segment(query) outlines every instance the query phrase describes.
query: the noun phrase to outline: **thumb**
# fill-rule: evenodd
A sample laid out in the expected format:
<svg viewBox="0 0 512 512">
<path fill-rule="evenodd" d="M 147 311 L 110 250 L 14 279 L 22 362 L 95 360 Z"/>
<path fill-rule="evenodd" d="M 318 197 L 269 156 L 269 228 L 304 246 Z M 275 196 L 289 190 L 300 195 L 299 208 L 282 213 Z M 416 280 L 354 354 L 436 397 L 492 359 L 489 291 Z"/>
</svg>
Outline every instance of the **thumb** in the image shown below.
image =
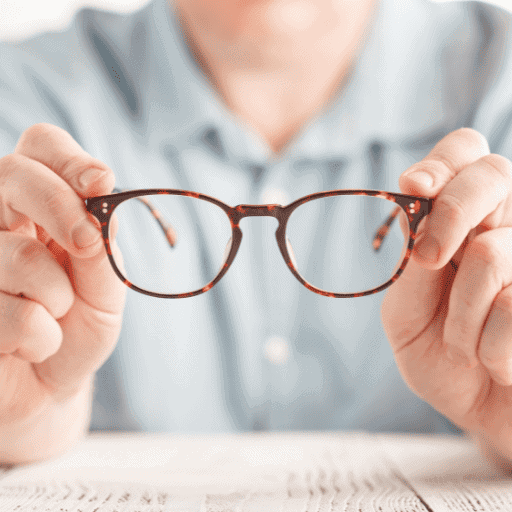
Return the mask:
<svg viewBox="0 0 512 512">
<path fill-rule="evenodd" d="M 88 258 L 79 257 L 69 254 L 71 265 L 73 269 L 72 282 L 76 295 L 82 300 L 95 309 L 116 314 L 122 312 L 124 302 L 119 299 L 124 298 L 127 287 L 120 280 L 114 272 L 108 258 L 103 239 L 102 237 L 93 255 Z M 93 197 L 112 193 L 115 183 L 115 177 L 110 173 L 89 187 L 85 197 Z M 114 213 L 111 224 L 115 230 L 109 242 L 117 262 L 122 268 L 122 257 L 115 240 L 117 218 Z M 101 236 L 101 230 L 100 223 L 95 216 L 87 212 L 88 217 L 96 226 Z"/>
<path fill-rule="evenodd" d="M 451 287 L 458 266 L 467 243 L 467 238 L 452 259 L 454 265 L 450 262 L 442 268 L 435 270 L 426 269 L 419 262 L 413 250 L 403 272 L 395 283 L 389 287 L 383 300 L 381 310 L 381 318 L 384 329 L 394 352 L 398 351 L 424 331 L 439 314 L 446 314 Z M 435 197 L 436 191 L 422 185 L 414 184 L 408 181 L 405 187 L 400 187 L 403 193 L 428 197 Z M 423 234 L 427 217 L 420 221 L 417 231 L 415 242 L 416 247 Z M 408 237 L 410 233 L 404 233 Z"/>
<path fill-rule="evenodd" d="M 63 332 L 63 341 L 58 351 L 40 364 L 35 365 L 38 376 L 53 388 L 74 388 L 80 385 L 88 376 L 99 368 L 112 352 L 120 332 L 127 288 L 113 271 L 104 246 L 102 238 L 93 256 L 86 258 L 79 258 L 61 248 L 55 248 L 53 252 L 67 273 L 75 293 L 75 299 L 73 305 L 66 315 L 58 320 Z M 112 173 L 92 185 L 87 192 L 88 197 L 112 193 L 115 180 Z M 117 262 L 123 260 L 115 239 L 109 242 Z M 99 222 L 88 213 L 90 219 L 96 224 L 100 233 Z"/>
</svg>

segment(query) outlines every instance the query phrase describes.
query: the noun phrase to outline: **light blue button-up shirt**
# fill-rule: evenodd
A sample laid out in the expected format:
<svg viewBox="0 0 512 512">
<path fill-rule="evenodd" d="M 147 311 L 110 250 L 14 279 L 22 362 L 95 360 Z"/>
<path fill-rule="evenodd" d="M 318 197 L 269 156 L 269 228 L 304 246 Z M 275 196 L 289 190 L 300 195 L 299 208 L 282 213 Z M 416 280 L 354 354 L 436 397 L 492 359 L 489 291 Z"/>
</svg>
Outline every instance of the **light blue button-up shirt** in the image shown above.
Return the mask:
<svg viewBox="0 0 512 512">
<path fill-rule="evenodd" d="M 206 193 L 228 204 L 288 203 L 305 195 L 329 189 L 364 188 L 399 192 L 398 176 L 413 163 L 423 158 L 441 137 L 462 126 L 472 126 L 487 137 L 492 151 L 512 159 L 512 72 L 510 13 L 480 2 L 432 4 L 424 0 L 381 0 L 362 52 L 348 81 L 322 115 L 310 121 L 279 156 L 248 126 L 230 114 L 190 57 L 168 3 L 156 0 L 135 13 L 126 15 L 83 9 L 66 31 L 46 34 L 15 44 L 0 44 L 0 156 L 12 152 L 21 133 L 36 122 L 48 122 L 66 129 L 88 153 L 109 165 L 115 171 L 117 188 L 177 188 Z M 364 429 L 374 431 L 458 432 L 457 428 L 409 390 L 400 375 L 381 324 L 380 309 L 384 293 L 350 299 L 334 299 L 315 294 L 303 287 L 286 267 L 275 241 L 276 220 L 268 217 L 255 217 L 242 220 L 243 241 L 234 263 L 224 278 L 207 293 L 182 300 L 159 299 L 128 290 L 123 326 L 115 351 L 97 374 L 91 428 L 186 432 L 303 429 Z"/>
</svg>

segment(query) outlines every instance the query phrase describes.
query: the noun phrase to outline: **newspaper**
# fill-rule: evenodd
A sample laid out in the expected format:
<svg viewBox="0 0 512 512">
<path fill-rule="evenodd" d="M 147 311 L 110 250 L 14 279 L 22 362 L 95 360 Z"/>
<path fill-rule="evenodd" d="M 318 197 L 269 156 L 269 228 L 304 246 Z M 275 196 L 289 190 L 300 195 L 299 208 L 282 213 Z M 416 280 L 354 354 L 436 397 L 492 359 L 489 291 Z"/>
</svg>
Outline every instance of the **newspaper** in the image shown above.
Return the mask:
<svg viewBox="0 0 512 512">
<path fill-rule="evenodd" d="M 93 434 L 67 454 L 48 461 L 9 469 L 0 474 L 0 511 L 90 512 L 237 511 L 355 511 L 403 511 L 512 510 L 512 481 L 494 471 L 467 440 L 445 437 L 372 435 L 363 433 L 289 433 L 285 434 L 253 433 L 232 435 L 186 436 L 159 434 Z"/>
</svg>

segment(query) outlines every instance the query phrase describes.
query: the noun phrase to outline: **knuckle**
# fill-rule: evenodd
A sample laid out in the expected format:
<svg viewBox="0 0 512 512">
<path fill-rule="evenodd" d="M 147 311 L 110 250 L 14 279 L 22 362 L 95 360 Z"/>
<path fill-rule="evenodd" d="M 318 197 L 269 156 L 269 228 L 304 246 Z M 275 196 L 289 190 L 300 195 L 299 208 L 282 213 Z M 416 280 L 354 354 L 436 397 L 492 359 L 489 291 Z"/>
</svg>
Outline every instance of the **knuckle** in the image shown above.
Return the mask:
<svg viewBox="0 0 512 512">
<path fill-rule="evenodd" d="M 497 380 L 500 384 L 508 386 L 512 385 L 512 357 L 509 352 L 500 350 L 493 349 L 487 350 L 483 347 L 479 352 L 478 356 L 480 360 L 490 373 L 493 380 Z"/>
<path fill-rule="evenodd" d="M 18 270 L 21 267 L 31 266 L 41 261 L 42 255 L 47 249 L 42 242 L 32 238 L 27 238 L 20 242 L 12 254 L 12 266 Z"/>
<path fill-rule="evenodd" d="M 19 165 L 20 157 L 16 154 L 13 153 L 6 155 L 0 159 L 1 164 L 2 163 L 1 167 L 4 169 L 9 169 L 18 165 Z"/>
<path fill-rule="evenodd" d="M 42 141 L 55 131 L 56 127 L 49 123 L 42 122 L 33 125 L 26 129 L 21 135 L 16 146 L 16 150 L 19 150 L 25 147 L 30 147 L 35 145 L 39 145 Z"/>
<path fill-rule="evenodd" d="M 462 138 L 472 147 L 477 147 L 488 153 L 490 151 L 489 147 L 488 142 L 485 136 L 478 131 L 472 128 L 467 127 L 463 127 L 458 129 L 455 133 Z"/>
<path fill-rule="evenodd" d="M 498 293 L 494 301 L 493 308 L 499 310 L 501 315 L 505 315 L 511 319 L 512 319 L 512 295 L 509 291 L 507 294 L 506 290 L 501 291 L 503 292 Z"/>
<path fill-rule="evenodd" d="M 512 369 L 512 355 L 505 353 L 500 353 L 492 347 L 491 348 L 481 347 L 478 354 L 479 359 L 482 361 L 487 368 L 491 368 L 494 370 L 501 370 L 505 368 L 509 368 Z"/>
<path fill-rule="evenodd" d="M 466 223 L 467 218 L 468 220 L 468 215 L 460 199 L 456 196 L 449 194 L 445 194 L 440 196 L 436 201 L 436 205 L 442 212 L 444 217 L 446 217 L 449 221 L 462 222 Z"/>
<path fill-rule="evenodd" d="M 59 215 L 62 211 L 65 199 L 69 196 L 69 191 L 67 187 L 60 183 L 54 186 L 48 187 L 44 187 L 41 192 L 41 198 L 46 206 L 50 211 L 53 216 Z"/>
<path fill-rule="evenodd" d="M 83 216 L 80 212 L 76 212 L 75 207 L 70 197 L 70 191 L 64 182 L 60 182 L 54 185 L 42 187 L 38 194 L 37 200 L 38 204 L 44 205 L 49 218 L 53 219 L 61 236 L 65 239 L 69 236 L 70 226 L 75 219 Z"/>
<path fill-rule="evenodd" d="M 485 236 L 492 232 L 490 232 L 486 232 L 474 238 L 474 239 L 470 244 L 470 251 L 471 255 L 484 263 L 488 266 L 490 266 L 498 270 L 501 262 L 507 261 L 501 241 L 492 236 Z"/>
<path fill-rule="evenodd" d="M 483 157 L 483 161 L 484 161 L 495 171 L 500 175 L 509 180 L 512 176 L 512 162 L 507 158 L 501 155 L 497 154 L 490 154 Z"/>
<path fill-rule="evenodd" d="M 79 153 L 81 154 L 76 154 L 70 157 L 63 162 L 60 168 L 56 168 L 55 170 L 59 175 L 64 176 L 68 179 L 77 179 L 82 173 L 91 168 L 97 168 L 100 170 L 106 170 L 105 165 L 100 163 L 98 160 L 91 157 L 86 153 Z"/>
<path fill-rule="evenodd" d="M 32 300 L 25 299 L 17 301 L 17 312 L 16 316 L 18 325 L 20 342 L 28 338 L 32 338 L 34 335 L 34 331 L 33 326 L 38 317 L 40 317 L 41 313 L 40 308 L 44 307 Z"/>
<path fill-rule="evenodd" d="M 64 174 L 72 176 L 79 174 L 84 171 L 90 167 L 90 163 L 87 158 L 82 155 L 74 155 L 64 161 L 60 169 L 56 169 L 60 174 Z"/>
<path fill-rule="evenodd" d="M 455 170 L 457 167 L 457 163 L 454 156 L 452 159 L 450 154 L 442 153 L 437 153 L 434 160 L 436 163 L 437 171 L 438 175 L 452 179 L 456 174 Z"/>
<path fill-rule="evenodd" d="M 20 320 L 20 306 L 19 301 L 7 294 L 0 292 L 0 354 L 5 353 L 10 353 L 16 350 L 17 336 L 14 334 Z"/>
<path fill-rule="evenodd" d="M 486 237 L 484 232 L 484 234 L 476 237 L 469 245 L 467 250 L 469 258 L 475 263 L 478 268 L 483 266 L 488 286 L 497 291 L 502 289 L 505 277 L 508 273 L 506 266 L 508 260 L 503 253 L 503 248 L 499 242 L 491 237 Z"/>
<path fill-rule="evenodd" d="M 20 156 L 14 153 L 12 153 L 2 157 L 0 160 L 0 176 L 2 179 L 2 185 L 5 181 L 10 176 L 15 176 L 17 168 L 21 165 L 21 160 Z"/>
</svg>

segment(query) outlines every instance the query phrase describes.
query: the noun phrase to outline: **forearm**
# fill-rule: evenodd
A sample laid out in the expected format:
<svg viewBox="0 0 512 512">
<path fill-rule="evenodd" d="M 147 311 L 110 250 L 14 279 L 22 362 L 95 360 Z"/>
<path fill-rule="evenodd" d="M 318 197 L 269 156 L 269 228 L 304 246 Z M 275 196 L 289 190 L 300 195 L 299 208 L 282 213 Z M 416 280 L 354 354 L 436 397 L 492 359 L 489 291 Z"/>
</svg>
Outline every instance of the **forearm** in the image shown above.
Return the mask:
<svg viewBox="0 0 512 512">
<path fill-rule="evenodd" d="M 92 376 L 76 395 L 65 400 L 59 401 L 49 400 L 37 414 L 21 422 L 0 426 L 0 465 L 31 463 L 58 456 L 70 449 L 86 435 L 90 424 L 93 384 L 94 380 Z"/>
</svg>

